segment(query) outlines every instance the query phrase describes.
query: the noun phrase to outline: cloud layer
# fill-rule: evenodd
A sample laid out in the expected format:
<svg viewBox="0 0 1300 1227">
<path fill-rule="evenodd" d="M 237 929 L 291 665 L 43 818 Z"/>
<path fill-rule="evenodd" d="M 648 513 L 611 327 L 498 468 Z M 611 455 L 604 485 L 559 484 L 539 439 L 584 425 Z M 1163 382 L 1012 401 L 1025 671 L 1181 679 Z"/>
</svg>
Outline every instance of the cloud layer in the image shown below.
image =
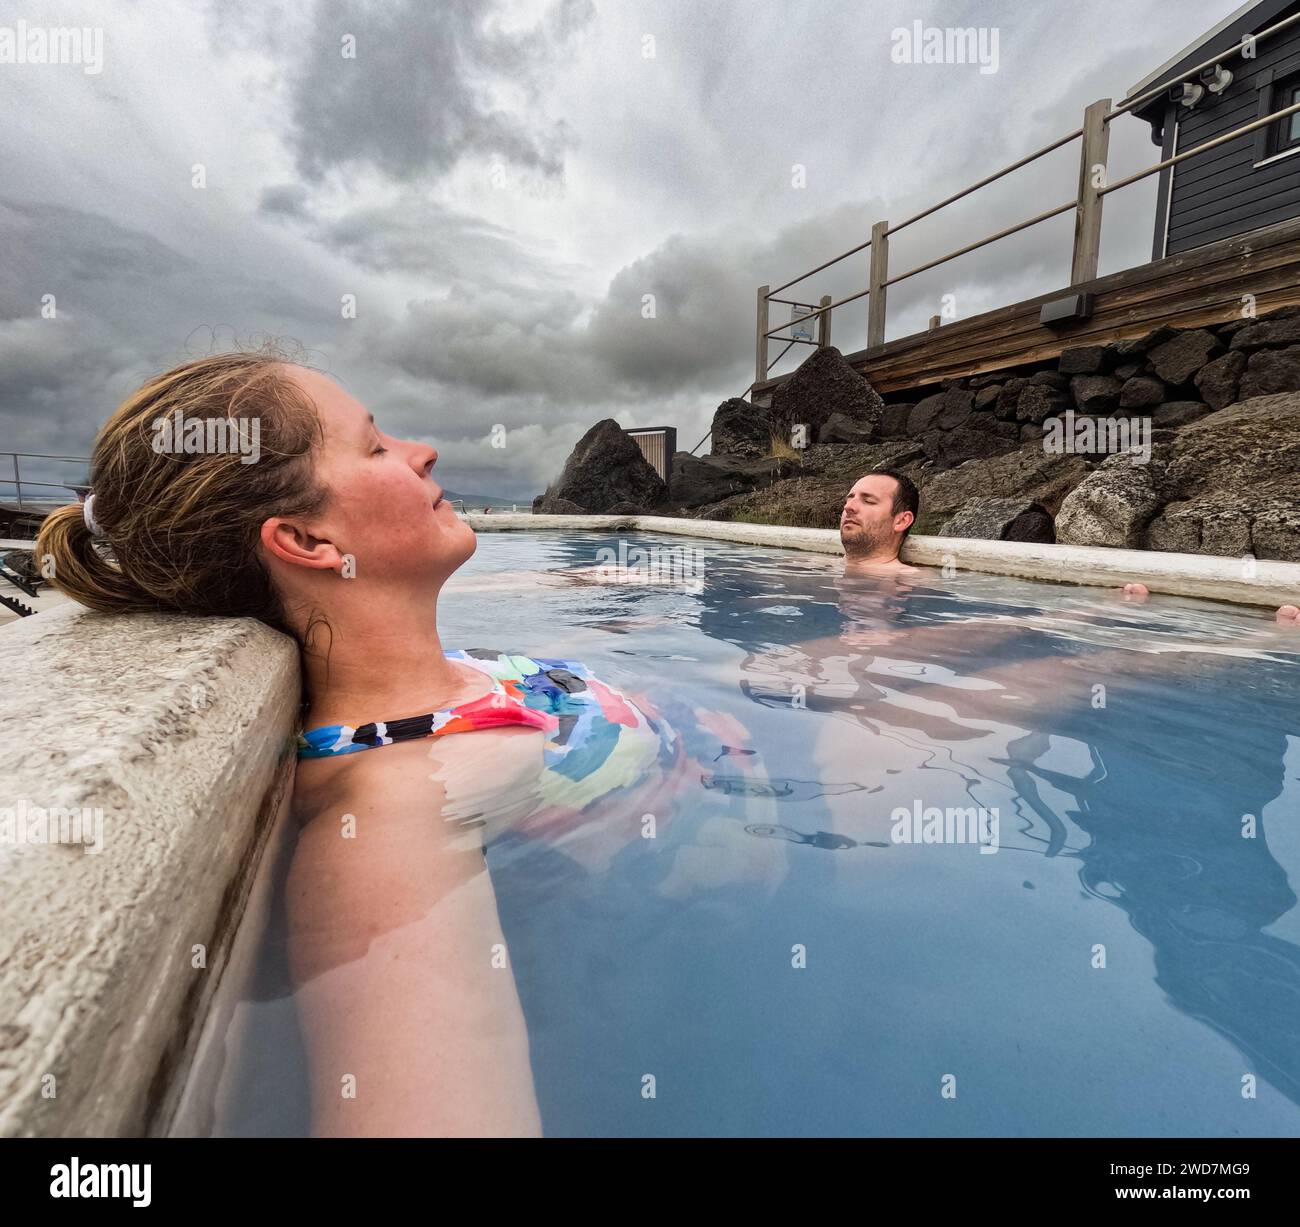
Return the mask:
<svg viewBox="0 0 1300 1227">
<path fill-rule="evenodd" d="M 0 447 L 83 454 L 108 411 L 148 373 L 192 354 L 269 334 L 291 337 L 373 408 L 387 430 L 437 441 L 443 480 L 453 488 L 528 499 L 554 475 L 577 438 L 600 416 L 630 425 L 675 424 L 686 447 L 702 434 L 716 405 L 752 380 L 754 288 L 779 283 L 864 240 L 877 218 L 902 219 L 1076 126 L 1088 101 L 1113 97 L 1225 15 L 1223 3 L 1091 0 L 1072 6 L 819 3 L 815 18 L 780 5 L 572 0 L 212 4 L 202 19 L 178 0 L 147 9 L 72 4 L 62 23 L 105 26 L 105 71 L 91 78 L 70 65 L 0 65 L 0 102 L 10 120 L 1 132 L 0 241 L 7 267 L 0 285 Z M 1063 286 L 1068 278 L 1071 223 L 1068 215 L 892 288 L 889 336 L 917 331 L 950 294 L 961 316 Z M 900 272 L 1071 197 L 1078 170 L 1073 145 L 897 236 L 890 267 Z M 998 72 L 965 64 L 893 64 L 890 32 L 914 21 L 998 28 Z M 1149 258 L 1153 194 L 1151 182 L 1107 199 L 1102 271 Z M 1124 119 L 1112 131 L 1112 174 L 1128 173 L 1156 159 L 1144 124 Z M 867 283 L 861 254 L 790 290 L 801 300 L 856 292 Z M 847 352 L 865 344 L 865 303 L 837 312 L 832 339 Z M 488 445 L 495 425 L 506 426 L 506 448 Z M 355 296 L 357 318 L 344 318 L 344 296 Z"/>
</svg>

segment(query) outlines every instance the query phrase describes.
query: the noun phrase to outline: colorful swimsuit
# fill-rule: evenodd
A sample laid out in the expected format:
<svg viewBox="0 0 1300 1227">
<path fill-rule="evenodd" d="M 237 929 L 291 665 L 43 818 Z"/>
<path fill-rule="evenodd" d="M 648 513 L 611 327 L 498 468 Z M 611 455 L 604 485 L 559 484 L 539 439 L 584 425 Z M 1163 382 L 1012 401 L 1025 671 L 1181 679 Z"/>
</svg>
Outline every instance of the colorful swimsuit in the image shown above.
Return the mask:
<svg viewBox="0 0 1300 1227">
<path fill-rule="evenodd" d="M 405 741 L 510 725 L 536 727 L 546 732 L 538 790 L 539 810 L 535 819 L 544 826 L 580 812 L 597 799 L 621 792 L 627 802 L 645 805 L 682 770 L 684 756 L 680 738 L 666 720 L 597 679 L 580 662 L 477 649 L 443 651 L 448 660 L 464 662 L 488 674 L 494 682 L 491 693 L 461 705 L 422 715 L 354 726 L 328 725 L 304 732 L 298 739 L 298 758 L 321 758 L 347 754 Z"/>
</svg>

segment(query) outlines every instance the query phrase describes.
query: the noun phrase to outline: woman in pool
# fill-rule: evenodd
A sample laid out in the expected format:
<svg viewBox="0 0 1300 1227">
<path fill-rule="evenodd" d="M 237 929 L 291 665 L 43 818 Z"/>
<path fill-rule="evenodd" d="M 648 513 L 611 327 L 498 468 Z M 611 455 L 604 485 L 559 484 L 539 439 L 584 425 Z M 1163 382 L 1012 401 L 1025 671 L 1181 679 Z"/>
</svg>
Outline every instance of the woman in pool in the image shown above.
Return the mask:
<svg viewBox="0 0 1300 1227">
<path fill-rule="evenodd" d="M 386 436 L 359 402 L 314 370 L 263 355 L 225 354 L 190 362 L 149 381 L 119 407 L 101 432 L 92 457 L 92 498 L 47 517 L 36 550 L 53 559 L 56 582 L 74 599 L 104 612 L 158 611 L 253 617 L 295 636 L 302 649 L 305 708 L 293 807 L 300 828 L 287 887 L 289 955 L 311 1075 L 312 1133 L 332 1135 L 536 1135 L 541 1131 L 524 1020 L 482 851 L 485 835 L 511 822 L 558 840 L 576 859 L 597 863 L 636 835 L 643 813 L 662 813 L 693 758 L 745 737 L 741 729 L 713 730 L 709 745 L 592 677 L 578 662 L 442 649 L 436 621 L 442 585 L 475 551 L 475 533 L 453 511 L 433 476 L 436 448 Z M 162 445 L 161 421 L 170 420 L 173 442 L 187 438 L 186 423 L 235 423 L 246 446 L 185 453 Z M 584 826 L 583 810 L 612 793 L 618 803 Z"/>
</svg>

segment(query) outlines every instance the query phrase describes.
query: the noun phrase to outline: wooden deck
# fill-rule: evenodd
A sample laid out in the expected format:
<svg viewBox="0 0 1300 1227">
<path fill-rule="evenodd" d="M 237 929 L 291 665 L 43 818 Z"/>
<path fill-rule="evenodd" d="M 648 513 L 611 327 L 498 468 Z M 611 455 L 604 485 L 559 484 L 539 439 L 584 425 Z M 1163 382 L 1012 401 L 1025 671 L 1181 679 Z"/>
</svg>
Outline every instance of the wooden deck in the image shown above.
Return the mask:
<svg viewBox="0 0 1300 1227">
<path fill-rule="evenodd" d="M 844 355 L 881 393 L 925 386 L 944 380 L 1051 359 L 1065 349 L 1140 336 L 1160 325 L 1188 328 L 1241 317 L 1244 295 L 1255 295 L 1257 313 L 1300 302 L 1300 219 L 1294 219 L 1163 259 L 923 332 Z M 1041 304 L 1082 290 L 1094 294 L 1094 314 L 1087 321 L 1052 330 L 1037 322 Z M 754 386 L 753 403 L 769 405 L 772 391 L 791 376 L 787 373 Z"/>
</svg>

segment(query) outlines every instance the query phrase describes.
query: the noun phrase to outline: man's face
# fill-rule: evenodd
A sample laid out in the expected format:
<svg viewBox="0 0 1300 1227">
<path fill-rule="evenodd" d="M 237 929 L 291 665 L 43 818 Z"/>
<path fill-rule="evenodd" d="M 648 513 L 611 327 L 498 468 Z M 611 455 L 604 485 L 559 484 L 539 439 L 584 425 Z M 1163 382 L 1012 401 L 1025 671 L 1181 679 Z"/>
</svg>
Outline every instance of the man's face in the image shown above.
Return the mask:
<svg viewBox="0 0 1300 1227">
<path fill-rule="evenodd" d="M 894 478 L 882 475 L 867 475 L 857 481 L 846 496 L 841 515 L 840 528 L 841 540 L 847 554 L 875 553 L 890 548 L 898 535 L 912 522 L 910 512 L 893 513 L 893 501 L 899 485 Z"/>
</svg>

